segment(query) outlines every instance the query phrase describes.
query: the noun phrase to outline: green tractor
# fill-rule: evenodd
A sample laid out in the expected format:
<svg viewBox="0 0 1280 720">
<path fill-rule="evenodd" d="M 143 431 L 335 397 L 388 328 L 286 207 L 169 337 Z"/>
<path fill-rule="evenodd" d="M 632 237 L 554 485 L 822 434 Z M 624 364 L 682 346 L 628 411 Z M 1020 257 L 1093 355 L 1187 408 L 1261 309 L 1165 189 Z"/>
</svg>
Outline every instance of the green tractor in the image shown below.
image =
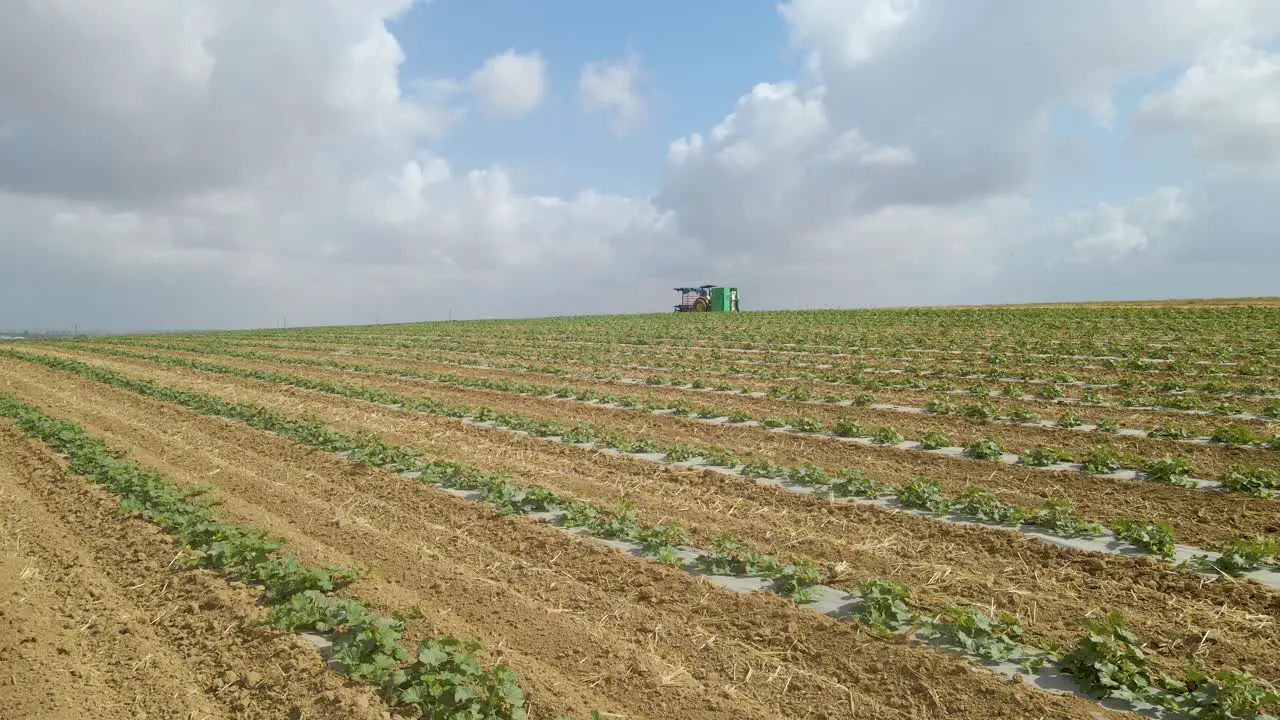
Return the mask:
<svg viewBox="0 0 1280 720">
<path fill-rule="evenodd" d="M 681 293 L 680 303 L 675 306 L 675 312 L 739 312 L 738 288 L 729 288 L 713 285 L 704 285 L 699 287 L 693 287 L 675 288 L 675 291 Z"/>
</svg>

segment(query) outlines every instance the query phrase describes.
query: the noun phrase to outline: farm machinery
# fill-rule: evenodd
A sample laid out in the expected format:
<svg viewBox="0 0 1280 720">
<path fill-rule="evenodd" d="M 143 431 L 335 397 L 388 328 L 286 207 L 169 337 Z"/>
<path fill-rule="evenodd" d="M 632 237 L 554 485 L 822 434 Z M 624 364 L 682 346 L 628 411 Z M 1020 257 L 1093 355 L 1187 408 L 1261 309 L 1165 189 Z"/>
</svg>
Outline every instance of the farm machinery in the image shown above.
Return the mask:
<svg viewBox="0 0 1280 720">
<path fill-rule="evenodd" d="M 739 312 L 738 288 L 729 288 L 713 285 L 703 285 L 698 287 L 675 288 L 675 291 L 681 293 L 680 303 L 675 306 L 675 312 Z"/>
</svg>

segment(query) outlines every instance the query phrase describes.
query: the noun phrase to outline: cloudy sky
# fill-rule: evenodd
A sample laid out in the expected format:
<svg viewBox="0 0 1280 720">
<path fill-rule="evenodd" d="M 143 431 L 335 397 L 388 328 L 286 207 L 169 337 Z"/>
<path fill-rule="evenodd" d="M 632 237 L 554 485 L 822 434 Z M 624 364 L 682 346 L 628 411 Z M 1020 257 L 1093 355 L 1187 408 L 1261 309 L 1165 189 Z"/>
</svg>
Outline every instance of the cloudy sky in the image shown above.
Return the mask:
<svg viewBox="0 0 1280 720">
<path fill-rule="evenodd" d="M 379 322 L 544 314 L 665 311 L 677 285 L 711 282 L 740 286 L 746 309 L 1227 295 L 1280 294 L 1280 3 L 1273 0 L 849 0 L 601 2 L 597 0 L 0 0 L 0 330 L 195 328 Z"/>
</svg>

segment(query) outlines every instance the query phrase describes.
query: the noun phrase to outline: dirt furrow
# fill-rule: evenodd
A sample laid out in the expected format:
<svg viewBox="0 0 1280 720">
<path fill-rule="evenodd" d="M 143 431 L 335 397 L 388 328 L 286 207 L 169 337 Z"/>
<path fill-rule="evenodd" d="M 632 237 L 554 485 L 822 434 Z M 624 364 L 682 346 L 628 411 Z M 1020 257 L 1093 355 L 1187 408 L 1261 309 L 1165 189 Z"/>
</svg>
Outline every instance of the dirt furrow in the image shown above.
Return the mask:
<svg viewBox="0 0 1280 720">
<path fill-rule="evenodd" d="M 14 720 L 146 718 L 383 718 L 383 705 L 366 692 L 348 687 L 298 638 L 246 625 L 261 616 L 253 591 L 207 571 L 175 569 L 176 543 L 144 521 L 120 517 L 117 502 L 80 477 L 63 474 L 62 460 L 41 443 L 23 438 L 9 420 L 0 420 L 0 651 L 7 672 L 0 693 L 0 716 Z"/>
<path fill-rule="evenodd" d="M 1025 507 L 1037 507 L 1053 496 L 1070 502 L 1081 516 L 1105 521 L 1124 516 L 1169 522 L 1179 541 L 1207 548 L 1241 535 L 1280 533 L 1280 502 L 1224 492 L 1210 492 L 1148 482 L 1094 477 L 1083 473 L 1048 471 L 884 447 L 876 447 L 728 425 L 713 425 L 689 419 L 615 410 L 570 401 L 531 398 L 493 391 L 449 387 L 433 383 L 226 358 L 222 364 L 272 370 L 351 384 L 360 384 L 409 395 L 426 396 L 474 406 L 486 405 L 500 411 L 514 411 L 545 420 L 566 423 L 584 421 L 637 436 L 651 437 L 664 444 L 694 442 L 733 449 L 744 457 L 766 457 L 791 466 L 810 461 L 831 472 L 850 467 L 864 469 L 870 476 L 900 484 L 921 476 L 936 480 L 949 493 L 958 493 L 972 483 L 998 493 L 1004 500 Z M 165 381 L 180 378 L 200 382 L 222 376 L 88 353 L 65 353 L 83 361 Z M 251 386 L 266 389 L 267 382 Z"/>
<path fill-rule="evenodd" d="M 8 361 L 1 370 L 9 383 L 46 401 L 104 408 L 101 413 L 133 415 L 127 429 L 106 415 L 92 419 L 92 426 L 109 426 L 157 459 L 177 443 L 199 442 L 203 464 L 187 458 L 187 448 L 169 458 L 176 477 L 205 478 L 210 462 L 222 463 L 207 479 L 216 488 L 287 519 L 288 528 L 273 527 L 298 547 L 331 547 L 377 565 L 376 577 L 361 581 L 361 597 L 393 603 L 414 595 L 429 607 L 446 607 L 507 652 L 524 642 L 533 627 L 543 634 L 543 659 L 615 701 L 608 709 L 635 716 L 774 717 L 864 716 L 869 717 L 1088 717 L 1095 711 L 1089 704 L 1011 686 L 953 656 L 866 637 L 853 626 L 794 607 L 777 597 L 721 592 L 677 570 L 635 559 L 520 518 L 503 518 L 475 505 L 382 471 L 355 472 L 330 455 L 305 451 L 243 426 L 214 420 L 38 369 L 21 379 Z M 329 502 L 328 514 L 310 513 L 293 498 L 277 498 L 282 476 L 288 487 Z M 365 498 L 369 508 L 346 508 L 352 519 L 339 529 L 333 519 L 353 497 Z M 595 643 L 585 647 L 565 646 L 565 633 L 593 632 Z M 471 574 L 487 573 L 487 588 L 450 569 L 449 564 L 468 566 Z M 451 535 L 431 530 L 430 518 L 452 527 Z M 513 662 L 526 680 L 538 670 Z M 238 473 L 244 486 L 223 486 Z M 255 495 L 246 495 L 252 482 L 261 487 Z M 353 492 L 337 492 L 334 487 L 354 485 Z M 655 654 L 665 661 L 662 668 L 650 659 Z M 946 678 L 942 686 L 924 678 Z M 368 480 L 353 484 L 352 474 Z M 635 694 L 650 702 L 637 705 Z"/>
<path fill-rule="evenodd" d="M 1270 675 L 1280 674 L 1280 627 L 1261 619 L 1280 613 L 1280 597 L 1257 585 L 1212 581 L 1175 573 L 1144 559 L 1088 555 L 1055 548 L 1010 532 L 945 524 L 912 515 L 847 504 L 829 504 L 721 475 L 657 467 L 635 459 L 610 457 L 586 450 L 350 400 L 252 381 L 177 370 L 155 376 L 165 383 L 240 401 L 253 401 L 285 412 L 315 415 L 345 430 L 371 429 L 392 440 L 486 467 L 511 470 L 521 481 L 535 482 L 601 503 L 627 501 L 643 516 L 655 521 L 678 518 L 705 541 L 718 532 L 729 530 L 769 552 L 811 556 L 837 566 L 845 562 L 843 587 L 875 577 L 899 579 L 917 588 L 920 600 L 932 605 L 957 602 L 1008 609 L 1023 617 L 1037 638 L 1065 645 L 1080 635 L 1079 618 L 1100 608 L 1120 610 L 1134 617 L 1135 628 L 1159 646 L 1153 655 L 1171 667 L 1190 657 L 1217 664 L 1250 666 Z M 1211 630 L 1212 641 L 1203 641 L 1205 629 Z"/>
</svg>

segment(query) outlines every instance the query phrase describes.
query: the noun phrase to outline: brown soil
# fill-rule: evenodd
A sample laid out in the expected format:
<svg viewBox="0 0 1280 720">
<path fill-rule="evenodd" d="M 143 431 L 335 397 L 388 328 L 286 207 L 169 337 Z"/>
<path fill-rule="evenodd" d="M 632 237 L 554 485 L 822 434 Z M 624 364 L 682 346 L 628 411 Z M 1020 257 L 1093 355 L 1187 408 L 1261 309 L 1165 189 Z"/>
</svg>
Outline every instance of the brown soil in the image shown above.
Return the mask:
<svg viewBox="0 0 1280 720">
<path fill-rule="evenodd" d="M 227 423 L 23 363 L 0 364 L 5 385 L 59 414 L 69 414 L 179 480 L 211 482 L 233 516 L 247 515 L 286 539 L 305 560 L 344 561 L 352 557 L 376 566 L 375 574 L 359 583 L 359 594 L 379 607 L 423 603 L 426 617 L 415 624 L 434 631 L 465 629 L 504 654 L 533 695 L 538 718 L 566 710 L 581 718 L 591 706 L 633 717 L 1092 717 L 1097 709 L 1084 701 L 1048 696 L 974 669 L 963 658 L 864 635 L 856 626 L 796 608 L 776 596 L 722 592 L 678 570 L 633 558 L 527 519 L 499 517 L 483 507 L 383 471 L 356 468 L 325 453 L 310 451 L 239 424 Z"/>
<path fill-rule="evenodd" d="M 312 414 L 347 431 L 370 429 L 393 441 L 490 468 L 505 468 L 519 478 L 601 503 L 629 501 L 641 516 L 656 521 L 678 517 L 702 543 L 726 529 L 769 553 L 807 555 L 841 568 L 837 586 L 851 588 L 863 579 L 897 578 L 916 588 L 920 601 L 932 606 L 958 602 L 1010 610 L 1022 616 L 1034 638 L 1069 646 L 1080 633 L 1079 618 L 1103 608 L 1120 610 L 1131 616 L 1139 634 L 1153 642 L 1155 661 L 1171 669 L 1190 657 L 1215 666 L 1249 666 L 1270 677 L 1279 671 L 1280 641 L 1276 629 L 1257 620 L 1280 612 L 1280 596 L 1252 583 L 1213 582 L 1173 572 L 1144 559 L 1091 555 L 1058 549 L 1017 534 L 984 528 L 962 527 L 865 506 L 826 503 L 712 473 L 683 472 L 627 458 L 613 458 L 582 449 L 470 426 L 451 420 L 398 411 L 284 387 L 184 371 L 154 374 L 161 382 L 243 401 L 251 401 L 294 414 Z"/>
<path fill-rule="evenodd" d="M 60 459 L 41 444 L 25 439 L 8 420 L 0 420 L 0 643 L 0 659 L 6 667 L 0 693 L 0 716 L 14 720 L 148 718 L 381 718 L 386 707 L 364 690 L 346 687 L 324 665 L 318 653 L 294 637 L 246 626 L 260 615 L 252 590 L 230 584 L 210 572 L 172 569 L 176 544 L 144 521 L 121 518 L 115 501 L 81 478 L 63 475 Z"/>
<path fill-rule="evenodd" d="M 831 428 L 841 419 L 851 419 L 867 427 L 894 426 L 911 439 L 917 439 L 932 431 L 942 432 L 961 445 L 983 437 L 994 439 L 1011 452 L 1020 452 L 1029 447 L 1040 445 L 1053 446 L 1080 458 L 1096 444 L 1105 443 L 1136 459 L 1147 460 L 1170 456 L 1183 457 L 1191 463 L 1195 473 L 1206 479 L 1216 478 L 1232 466 L 1240 464 L 1268 465 L 1279 464 L 1274 451 L 1231 446 L 1193 444 L 1166 439 L 1114 435 L 996 422 L 981 422 L 953 416 L 927 415 L 894 411 L 826 405 L 765 398 L 754 398 L 702 391 L 606 382 L 575 378 L 562 381 L 549 378 L 531 378 L 529 374 L 492 370 L 485 370 L 408 360 L 391 361 L 374 358 L 359 358 L 357 363 L 387 369 L 410 368 L 519 382 L 530 382 L 646 398 L 660 399 L 671 402 L 684 401 L 729 411 L 742 410 L 757 419 L 772 416 L 784 418 L 811 417 Z M 1280 423 L 1251 423 L 1261 431 L 1280 432 Z M 279 353 L 284 356 L 335 358 L 332 354 L 301 353 Z M 197 357 L 194 353 L 175 353 L 180 356 Z"/>
<path fill-rule="evenodd" d="M 1191 489 L 1149 482 L 1100 478 L 1077 472 L 1059 472 L 843 442 L 834 439 L 770 432 L 758 428 L 708 424 L 690 419 L 616 410 L 565 400 L 531 398 L 493 391 L 456 388 L 433 383 L 267 363 L 220 357 L 228 365 L 273 369 L 308 377 L 362 384 L 408 395 L 426 396 L 474 406 L 486 405 L 501 411 L 514 411 L 545 420 L 566 423 L 589 422 L 637 437 L 652 437 L 661 444 L 692 442 L 734 449 L 743 458 L 770 458 L 791 466 L 810 461 L 831 472 L 850 467 L 864 469 L 870 476 L 899 484 L 921 476 L 936 480 L 947 493 L 958 493 L 970 485 L 981 485 L 1020 507 L 1037 507 L 1054 497 L 1071 502 L 1080 516 L 1106 522 L 1118 517 L 1138 517 L 1171 523 L 1178 541 L 1207 548 L 1241 535 L 1262 535 L 1280 532 L 1280 501 L 1251 498 L 1242 494 Z M 212 388 L 233 378 L 86 353 L 67 353 L 87 362 L 172 383 L 213 382 Z M 267 392 L 271 384 L 243 381 L 256 391 Z M 317 398 L 317 393 L 305 393 L 302 397 Z"/>
</svg>

